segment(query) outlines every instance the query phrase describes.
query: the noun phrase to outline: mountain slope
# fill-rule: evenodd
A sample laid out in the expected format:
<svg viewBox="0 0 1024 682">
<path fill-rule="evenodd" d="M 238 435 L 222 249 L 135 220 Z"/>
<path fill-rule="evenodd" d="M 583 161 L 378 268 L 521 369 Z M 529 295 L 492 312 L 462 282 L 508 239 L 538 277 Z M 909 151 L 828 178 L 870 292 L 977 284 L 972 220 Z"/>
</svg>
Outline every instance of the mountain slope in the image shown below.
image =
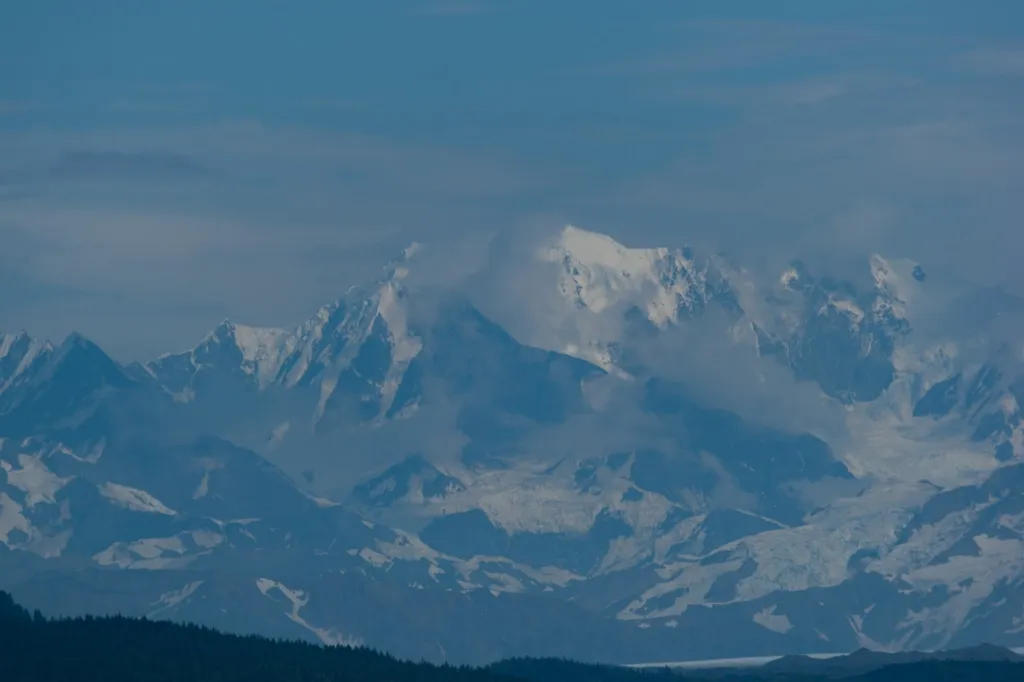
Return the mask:
<svg viewBox="0 0 1024 682">
<path fill-rule="evenodd" d="M 77 334 L 56 346 L 17 333 L 0 338 L 0 581 L 45 599 L 48 589 L 80 602 L 123 571 L 134 576 L 118 603 L 125 612 L 162 614 L 331 642 L 359 640 L 386 647 L 407 646 L 397 634 L 403 602 L 489 611 L 469 639 L 446 634 L 445 645 L 417 642 L 414 654 L 468 660 L 551 651 L 545 638 L 524 636 L 536 616 L 592 633 L 594 659 L 622 661 L 672 651 L 701 657 L 978 643 L 1024 644 L 1019 471 L 1024 455 L 1024 349 L 1019 339 L 996 335 L 997 312 L 1016 314 L 1022 302 L 927 273 L 913 261 L 872 256 L 857 282 L 838 280 L 798 262 L 770 278 L 689 248 L 628 248 L 605 236 L 568 226 L 479 276 L 522 276 L 544 304 L 521 301 L 514 322 L 464 290 L 437 292 L 414 285 L 415 248 L 385 266 L 377 280 L 351 290 L 292 329 L 259 329 L 224 321 L 191 350 L 124 367 Z M 335 594 L 360 594 L 360 614 L 345 613 Z M 736 635 L 726 642 L 702 635 L 723 627 Z M 390 613 L 387 628 L 367 615 Z"/>
</svg>

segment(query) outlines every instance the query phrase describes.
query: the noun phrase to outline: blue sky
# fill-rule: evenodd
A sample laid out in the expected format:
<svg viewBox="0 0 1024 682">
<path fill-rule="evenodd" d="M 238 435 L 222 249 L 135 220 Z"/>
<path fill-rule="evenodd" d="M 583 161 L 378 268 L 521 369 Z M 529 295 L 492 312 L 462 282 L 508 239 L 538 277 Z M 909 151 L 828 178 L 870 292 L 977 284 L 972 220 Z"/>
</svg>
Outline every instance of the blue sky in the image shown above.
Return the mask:
<svg viewBox="0 0 1024 682">
<path fill-rule="evenodd" d="M 122 1 L 11 3 L 0 14 L 0 325 L 57 339 L 76 328 L 121 357 L 142 357 L 187 346 L 224 316 L 256 324 L 291 324 L 373 271 L 377 264 L 415 238 L 446 254 L 476 253 L 494 231 L 528 223 L 572 221 L 635 245 L 696 243 L 768 267 L 795 256 L 824 259 L 879 249 L 1024 293 L 1019 261 L 1024 159 L 1024 3 L 1004 1 L 758 2 L 460 0 L 343 2 Z"/>
</svg>

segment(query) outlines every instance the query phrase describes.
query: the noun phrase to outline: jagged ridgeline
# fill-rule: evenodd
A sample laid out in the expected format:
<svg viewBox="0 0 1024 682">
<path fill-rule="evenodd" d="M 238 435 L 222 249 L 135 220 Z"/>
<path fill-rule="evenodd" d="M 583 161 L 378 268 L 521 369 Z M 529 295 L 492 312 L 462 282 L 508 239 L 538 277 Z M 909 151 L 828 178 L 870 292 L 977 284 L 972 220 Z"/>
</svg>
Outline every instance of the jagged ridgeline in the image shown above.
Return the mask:
<svg viewBox="0 0 1024 682">
<path fill-rule="evenodd" d="M 850 651 L 864 645 L 934 649 L 991 643 L 1024 647 L 1024 379 L 1022 339 L 1004 331 L 1024 303 L 997 291 L 973 286 L 907 259 L 871 256 L 840 278 L 824 263 L 792 263 L 776 272 L 756 272 L 725 256 L 688 248 L 634 248 L 570 225 L 519 248 L 497 249 L 470 281 L 439 291 L 419 270 L 441 263 L 410 247 L 372 279 L 285 328 L 257 328 L 225 320 L 191 348 L 139 363 L 120 363 L 80 334 L 52 344 L 25 333 L 0 333 L 0 586 L 43 615 L 121 614 L 200 623 L 231 632 L 373 646 L 410 659 L 480 664 L 508 657 L 564 656 L 608 663 Z"/>
</svg>

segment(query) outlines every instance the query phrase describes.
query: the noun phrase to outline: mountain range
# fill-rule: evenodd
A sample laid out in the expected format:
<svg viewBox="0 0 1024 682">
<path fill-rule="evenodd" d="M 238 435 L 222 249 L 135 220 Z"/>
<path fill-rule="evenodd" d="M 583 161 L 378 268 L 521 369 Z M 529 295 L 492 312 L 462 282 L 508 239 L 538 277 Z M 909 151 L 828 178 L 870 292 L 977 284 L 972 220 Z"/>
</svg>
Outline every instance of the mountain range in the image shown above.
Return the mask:
<svg viewBox="0 0 1024 682">
<path fill-rule="evenodd" d="M 616 663 L 782 654 L 962 647 L 984 642 L 1024 647 L 1024 337 L 1015 332 L 1024 301 L 907 260 L 872 255 L 852 277 L 839 278 L 795 260 L 778 273 L 758 273 L 722 255 L 685 248 L 632 248 L 571 225 L 518 249 L 494 249 L 487 266 L 459 286 L 431 286 L 416 244 L 382 268 L 379 279 L 351 289 L 292 328 L 257 328 L 225 321 L 190 349 L 140 363 L 120 363 L 76 333 L 56 345 L 21 332 L 0 334 L 0 587 L 45 614 L 119 613 L 198 622 L 226 630 L 375 646 L 405 657 L 479 664 L 513 656 L 562 656 Z"/>
</svg>

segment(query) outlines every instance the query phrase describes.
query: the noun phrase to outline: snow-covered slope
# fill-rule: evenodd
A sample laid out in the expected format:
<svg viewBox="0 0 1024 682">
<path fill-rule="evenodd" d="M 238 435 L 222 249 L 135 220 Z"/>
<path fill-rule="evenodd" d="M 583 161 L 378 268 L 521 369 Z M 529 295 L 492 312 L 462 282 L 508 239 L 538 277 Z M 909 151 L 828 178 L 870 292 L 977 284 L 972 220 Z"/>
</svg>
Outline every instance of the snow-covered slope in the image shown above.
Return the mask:
<svg viewBox="0 0 1024 682">
<path fill-rule="evenodd" d="M 45 359 L 54 350 L 50 344 L 30 337 L 25 331 L 12 334 L 0 332 L 0 393 L 4 392 L 30 372 L 34 364 Z"/>
<path fill-rule="evenodd" d="M 521 303 L 514 323 L 473 304 L 473 291 L 425 292 L 412 285 L 416 248 L 386 265 L 378 279 L 349 291 L 291 329 L 264 329 L 224 321 L 190 350 L 126 368 L 77 334 L 56 346 L 19 334 L 0 334 L 0 540 L 0 582 L 21 580 L 40 561 L 57 577 L 87 567 L 134 573 L 131 609 L 245 626 L 238 604 L 267 632 L 396 646 L 373 621 L 374 606 L 355 617 L 328 608 L 330 588 L 367 596 L 365 584 L 381 585 L 380 603 L 463 604 L 450 599 L 501 595 L 475 634 L 494 655 L 548 651 L 510 649 L 508 623 L 526 625 L 525 614 L 547 613 L 610 643 L 600 659 L 683 651 L 716 655 L 956 644 L 985 640 L 1024 645 L 1020 467 L 1024 457 L 1024 343 L 994 326 L 1024 303 L 928 273 L 916 261 L 870 256 L 852 283 L 796 261 L 781 273 L 758 273 L 688 248 L 634 248 L 572 226 L 553 232 L 503 272 L 532 277 L 527 290 L 547 296 L 535 319 Z M 737 634 L 725 642 L 703 637 L 724 627 Z M 77 599 L 89 599 L 83 590 L 52 578 Z"/>
<path fill-rule="evenodd" d="M 421 342 L 410 331 L 404 302 L 406 265 L 419 249 L 416 245 L 407 249 L 400 258 L 387 265 L 381 278 L 367 287 L 355 287 L 338 300 L 319 309 L 314 316 L 294 329 L 256 328 L 225 321 L 205 337 L 196 348 L 186 352 L 166 355 L 145 365 L 145 371 L 160 383 L 166 392 L 180 402 L 191 402 L 227 386 L 258 391 L 313 387 L 320 392 L 313 421 L 318 421 L 334 406 L 356 401 L 361 419 L 372 422 L 388 411 L 405 369 L 420 350 Z"/>
<path fill-rule="evenodd" d="M 699 313 L 716 297 L 731 300 L 732 294 L 711 259 L 696 257 L 690 248 L 671 250 L 667 248 L 628 248 L 607 236 L 587 231 L 574 226 L 567 226 L 557 236 L 553 244 L 541 247 L 538 256 L 541 260 L 561 265 L 557 285 L 563 296 L 577 306 L 596 313 L 615 308 L 622 312 L 635 308 L 641 310 L 648 320 L 659 327 Z"/>
<path fill-rule="evenodd" d="M 610 370 L 617 361 L 616 347 L 639 326 L 663 329 L 684 320 L 700 317 L 709 306 L 716 305 L 727 311 L 738 312 L 737 302 L 723 272 L 724 265 L 717 258 L 698 255 L 690 248 L 629 248 L 609 237 L 570 225 L 540 243 L 530 255 L 538 262 L 552 267 L 544 272 L 554 272 L 552 285 L 567 308 L 561 313 L 571 321 L 562 325 L 578 332 L 551 344 L 552 349 L 582 358 Z M 603 317 L 602 324 L 589 318 Z"/>
</svg>

